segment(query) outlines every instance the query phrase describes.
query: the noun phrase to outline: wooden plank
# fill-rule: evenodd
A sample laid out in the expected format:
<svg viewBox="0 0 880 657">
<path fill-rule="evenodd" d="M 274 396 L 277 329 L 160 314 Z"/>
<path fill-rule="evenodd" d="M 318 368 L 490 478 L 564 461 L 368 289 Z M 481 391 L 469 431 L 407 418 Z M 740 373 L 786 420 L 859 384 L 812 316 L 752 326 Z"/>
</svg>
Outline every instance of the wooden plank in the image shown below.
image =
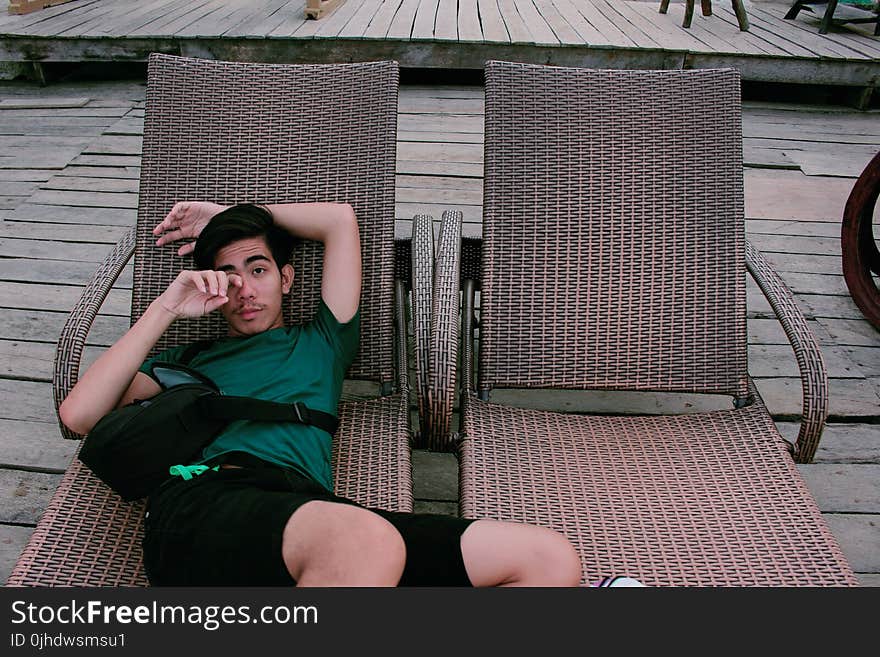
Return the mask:
<svg viewBox="0 0 880 657">
<path fill-rule="evenodd" d="M 138 194 L 130 193 L 123 193 L 103 192 L 39 190 L 29 199 L 33 203 L 48 205 L 57 205 L 71 207 L 136 209 L 138 202 Z"/>
<path fill-rule="evenodd" d="M 839 242 L 841 233 L 840 226 L 829 222 L 814 222 L 793 220 L 773 220 L 751 219 L 746 221 L 746 229 L 750 240 L 763 239 L 767 236 L 781 236 L 810 238 L 814 237 L 823 238 L 830 238 Z"/>
<path fill-rule="evenodd" d="M 83 107 L 89 103 L 90 97 L 61 97 L 39 98 L 41 97 L 29 98 L 25 97 L 23 98 L 8 98 L 0 99 L 0 110 L 23 110 L 71 108 L 79 108 Z M 7 115 L 4 113 L 0 117 L 5 119 Z M 35 116 L 29 112 L 27 115 Z"/>
<path fill-rule="evenodd" d="M 458 4 L 457 26 L 458 40 L 462 42 L 484 42 L 483 32 L 480 19 L 478 1 L 476 0 L 460 0 Z"/>
<path fill-rule="evenodd" d="M 138 194 L 139 180 L 128 178 L 119 179 L 107 177 L 94 178 L 74 175 L 56 176 L 40 186 L 44 190 L 67 191 L 80 191 L 126 193 Z"/>
<path fill-rule="evenodd" d="M 209 0 L 197 0 L 193 2 L 185 2 L 161 12 L 153 18 L 135 29 L 130 30 L 126 36 L 132 37 L 137 36 L 160 36 L 173 34 L 173 30 L 187 24 L 190 19 L 186 18 L 191 14 L 200 10 L 204 5 L 208 4 Z"/>
<path fill-rule="evenodd" d="M 841 345 L 880 347 L 880 333 L 867 322 L 863 320 L 821 318 L 816 321 Z"/>
<path fill-rule="evenodd" d="M 512 43 L 529 44 L 534 44 L 533 36 L 523 18 L 519 12 L 516 0 L 498 0 L 498 6 Z"/>
<path fill-rule="evenodd" d="M 253 2 L 249 0 L 224 0 L 214 5 L 212 10 L 184 28 L 177 31 L 175 37 L 218 37 L 224 34 L 227 30 L 236 25 L 253 10 Z"/>
<path fill-rule="evenodd" d="M 136 213 L 135 209 L 91 207 L 87 209 L 65 205 L 47 205 L 28 202 L 16 208 L 16 210 L 5 217 L 6 221 L 16 221 L 54 223 L 115 226 L 133 226 L 136 222 Z"/>
<path fill-rule="evenodd" d="M 880 514 L 823 514 L 824 519 L 839 542 L 842 549 L 852 568 L 858 572 L 880 572 L 880 550 L 876 549 L 880 542 Z"/>
<path fill-rule="evenodd" d="M 142 138 L 137 136 L 104 135 L 97 140 L 89 144 L 82 152 L 88 154 L 125 155 L 140 155 L 142 150 Z"/>
<path fill-rule="evenodd" d="M 0 238 L 0 258 L 11 258 L 34 259 L 44 262 L 49 261 L 76 261 L 86 263 L 94 263 L 93 267 L 104 261 L 114 246 L 109 244 L 96 244 L 77 242 L 45 241 L 41 240 L 29 240 L 13 238 Z M 38 267 L 38 262 L 33 264 Z"/>
<path fill-rule="evenodd" d="M 140 167 L 142 159 L 138 156 L 126 156 L 95 154 L 81 154 L 72 159 L 69 164 L 75 166 L 136 167 Z"/>
<path fill-rule="evenodd" d="M 47 422 L 9 420 L 0 419 L 0 449 L 3 455 L 2 468 L 62 473 L 70 464 L 80 441 L 63 439 L 57 421 Z"/>
<path fill-rule="evenodd" d="M 69 315 L 65 312 L 52 312 L 33 310 L 0 309 L 0 340 L 17 340 L 26 335 L 31 340 L 55 344 Z M 85 344 L 98 347 L 109 347 L 125 334 L 130 325 L 128 318 L 102 315 L 97 315 Z M 44 416 L 36 415 L 20 416 L 15 408 L 11 406 L 7 411 L 0 411 L 0 416 L 12 419 L 26 419 L 45 420 Z M 0 398 L 11 388 L 0 388 Z"/>
<path fill-rule="evenodd" d="M 481 145 L 467 144 L 405 143 L 398 143 L 397 160 L 433 161 L 475 163 L 482 163 L 483 150 Z"/>
<path fill-rule="evenodd" d="M 11 309 L 53 311 L 67 313 L 73 308 L 83 293 L 84 286 L 62 285 L 36 284 L 7 281 L 0 285 L 0 308 Z M 100 309 L 100 315 L 115 315 L 126 319 L 130 316 L 131 300 L 131 290 L 112 288 Z M 31 336 L 22 335 L 30 339 L 36 339 Z"/>
<path fill-rule="evenodd" d="M 396 166 L 396 171 L 403 174 L 424 175 L 453 176 L 476 177 L 481 176 L 483 172 L 483 168 L 482 163 L 476 164 L 463 163 L 429 162 L 409 160 L 398 160 Z"/>
<path fill-rule="evenodd" d="M 366 30 L 381 4 L 385 0 L 365 0 L 355 13 L 339 32 L 338 36 L 343 38 L 348 37 L 354 37 L 359 38 L 363 37 Z"/>
<path fill-rule="evenodd" d="M 50 36 L 63 35 L 65 31 L 88 21 L 93 16 L 107 13 L 107 3 L 97 2 L 89 5 L 83 5 L 72 7 L 70 11 L 60 16 L 54 17 L 50 20 L 43 21 L 33 24 L 23 31 L 30 36 Z"/>
<path fill-rule="evenodd" d="M 658 36 L 658 31 L 650 24 L 638 17 L 634 19 L 634 15 L 630 12 L 626 12 L 624 5 L 601 0 L 592 0 L 589 4 L 594 5 L 597 11 L 602 14 L 613 24 L 630 38 L 637 46 L 645 48 L 662 48 L 664 39 Z M 680 49 L 673 45 L 672 49 Z"/>
<path fill-rule="evenodd" d="M 880 399 L 875 388 L 868 379 L 829 379 L 829 390 L 830 418 L 834 421 L 874 421 L 880 417 Z M 755 379 L 760 393 L 772 415 L 778 419 L 784 419 L 800 417 L 802 409 L 801 379 L 787 378 Z"/>
<path fill-rule="evenodd" d="M 835 256 L 839 263 L 841 250 L 839 234 L 831 237 L 812 237 L 793 235 L 767 234 L 755 234 L 750 237 L 750 242 L 764 254 L 813 255 L 824 257 Z M 815 271 L 821 271 L 818 267 Z M 841 270 L 838 265 L 837 271 Z"/>
<path fill-rule="evenodd" d="M 128 230 L 122 227 L 77 225 L 54 224 L 8 221 L 0 221 L 0 237 L 14 238 L 28 240 L 50 240 L 74 242 L 84 242 L 108 244 L 115 244 Z"/>
<path fill-rule="evenodd" d="M 531 34 L 531 42 L 541 45 L 549 45 L 554 46 L 560 44 L 560 40 L 552 28 L 548 23 L 546 18 L 537 8 L 532 0 L 516 0 L 516 5 L 519 13 Z"/>
<path fill-rule="evenodd" d="M 52 389 L 51 384 L 45 383 L 4 379 L 0 379 L 0 398 L 4 399 L 4 403 L 0 408 L 0 419 L 46 422 L 55 422 L 55 414 Z"/>
<path fill-rule="evenodd" d="M 33 182 L 38 183 L 47 181 L 54 175 L 58 174 L 58 171 L 47 169 L 6 169 L 0 171 L 0 180 L 7 182 Z"/>
<path fill-rule="evenodd" d="M 390 28 L 392 22 L 402 3 L 402 0 L 383 0 L 381 4 L 375 13 L 364 33 L 364 37 L 369 38 L 385 38 Z"/>
<path fill-rule="evenodd" d="M 0 499 L 4 499 L 4 503 L 0 509 L 0 523 L 18 523 L 35 524 L 50 500 L 61 478 L 61 474 L 54 474 L 0 469 Z"/>
<path fill-rule="evenodd" d="M 281 10 L 285 5 L 292 4 L 290 0 L 272 0 L 258 7 L 254 7 L 250 15 L 238 24 L 228 29 L 223 35 L 229 37 L 252 36 L 264 36 L 278 25 L 284 16 Z"/>
<path fill-rule="evenodd" d="M 749 363 L 749 372 L 753 377 L 764 378 L 800 377 L 800 371 L 792 349 L 787 345 L 777 345 L 751 344 L 748 349 Z M 822 353 L 826 368 L 829 377 L 842 378 L 865 378 L 866 374 L 858 364 L 851 359 L 843 347 L 839 346 L 823 345 Z"/>
<path fill-rule="evenodd" d="M 764 254 L 767 259 L 779 274 L 797 273 L 829 274 L 833 275 L 841 273 L 841 257 L 837 255 L 829 255 L 769 252 Z"/>
<path fill-rule="evenodd" d="M 14 282 L 83 285 L 91 278 L 96 268 L 95 263 L 89 263 L 49 260 L 40 262 L 39 267 L 35 267 L 35 261 L 28 259 L 7 259 L 0 259 L 0 281 L 10 281 Z M 131 289 L 131 268 L 129 264 L 121 273 L 116 285 L 124 289 Z"/>
<path fill-rule="evenodd" d="M 403 0 L 397 12 L 394 16 L 392 20 L 386 35 L 387 39 L 409 40 L 411 37 L 416 14 L 419 6 L 419 0 Z"/>
<path fill-rule="evenodd" d="M 122 166 L 118 167 L 106 166 L 87 166 L 75 164 L 71 164 L 60 171 L 53 171 L 52 174 L 58 177 L 79 177 L 92 179 L 97 178 L 111 178 L 139 180 L 141 171 L 140 167 L 134 166 Z M 48 180 L 50 176 L 45 179 Z"/>
<path fill-rule="evenodd" d="M 583 15 L 578 11 L 571 0 L 538 0 L 538 2 L 543 3 L 549 2 L 563 20 L 567 23 L 584 45 L 610 45 L 608 39 L 597 29 L 584 19 Z M 542 12 L 544 11 L 543 6 L 539 4 Z"/>
<path fill-rule="evenodd" d="M 854 302 L 850 296 L 820 295 L 810 295 L 802 293 L 798 295 L 798 301 L 806 307 L 814 317 L 852 319 L 863 319 L 864 315 Z"/>
<path fill-rule="evenodd" d="M 32 147 L 5 147 L 0 154 L 0 169 L 62 169 L 77 157 L 81 149 L 74 147 L 51 149 Z"/>
<path fill-rule="evenodd" d="M 433 35 L 435 39 L 457 40 L 458 36 L 458 21 L 457 17 L 458 9 L 458 0 L 437 0 L 437 9 L 435 18 L 434 31 Z"/>
<path fill-rule="evenodd" d="M 54 373 L 54 361 L 56 345 L 52 343 L 28 342 L 17 340 L 0 340 L 0 376 L 11 379 L 34 381 L 52 382 Z M 105 350 L 105 348 L 91 347 L 86 347 L 82 356 L 81 371 L 85 371 Z"/>
<path fill-rule="evenodd" d="M 746 217 L 755 219 L 793 219 L 811 221 L 833 221 L 839 225 L 845 203 L 852 186 L 852 181 L 846 179 L 827 177 L 808 177 L 799 172 L 785 171 L 746 170 L 744 173 Z"/>
<path fill-rule="evenodd" d="M 870 513 L 880 508 L 880 464 L 837 464 L 798 464 L 798 468 L 823 513 Z"/>
<path fill-rule="evenodd" d="M 6 582 L 11 574 L 20 555 L 26 546 L 33 531 L 33 527 L 26 525 L 9 525 L 0 523 L 0 582 Z"/>
<path fill-rule="evenodd" d="M 856 364 L 866 376 L 873 377 L 880 377 L 880 347 L 866 346 L 846 346 L 842 348 L 848 356 L 850 360 Z"/>
<path fill-rule="evenodd" d="M 877 425 L 869 424 L 839 423 L 830 423 L 825 426 L 814 461 L 816 463 L 867 463 L 880 464 L 880 429 Z M 801 423 L 779 422 L 777 426 L 784 437 L 791 442 L 796 442 Z"/>
<path fill-rule="evenodd" d="M 483 144 L 483 136 L 479 134 L 456 133 L 420 132 L 416 132 L 398 131 L 398 139 L 400 143 L 405 142 L 438 142 Z"/>
<path fill-rule="evenodd" d="M 480 16 L 484 42 L 510 43 L 512 39 L 505 23 L 498 4 L 498 0 L 477 0 L 478 11 Z"/>
<path fill-rule="evenodd" d="M 437 0 L 420 0 L 413 25 L 411 38 L 415 40 L 428 40 L 434 38 L 434 29 L 435 21 L 438 9 L 438 4 Z"/>
<path fill-rule="evenodd" d="M 117 3 L 112 3 L 118 6 L 118 10 L 113 17 L 108 17 L 101 23 L 92 27 L 92 34 L 99 36 L 124 36 L 148 23 L 148 22 L 165 13 L 172 7 L 180 4 L 180 0 L 153 0 L 133 5 L 122 6 Z"/>
</svg>

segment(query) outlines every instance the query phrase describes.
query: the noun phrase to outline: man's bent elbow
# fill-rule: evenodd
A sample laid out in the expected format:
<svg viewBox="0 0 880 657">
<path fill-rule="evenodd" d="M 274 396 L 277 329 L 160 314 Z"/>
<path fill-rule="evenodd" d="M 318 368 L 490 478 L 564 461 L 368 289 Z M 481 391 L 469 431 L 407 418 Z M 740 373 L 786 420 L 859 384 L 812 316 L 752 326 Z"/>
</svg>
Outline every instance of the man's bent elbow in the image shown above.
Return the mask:
<svg viewBox="0 0 880 657">
<path fill-rule="evenodd" d="M 59 420 L 70 430 L 78 434 L 85 435 L 89 433 L 93 427 L 95 422 L 88 418 L 75 407 L 77 405 L 70 403 L 69 397 L 63 401 L 58 410 Z"/>
</svg>

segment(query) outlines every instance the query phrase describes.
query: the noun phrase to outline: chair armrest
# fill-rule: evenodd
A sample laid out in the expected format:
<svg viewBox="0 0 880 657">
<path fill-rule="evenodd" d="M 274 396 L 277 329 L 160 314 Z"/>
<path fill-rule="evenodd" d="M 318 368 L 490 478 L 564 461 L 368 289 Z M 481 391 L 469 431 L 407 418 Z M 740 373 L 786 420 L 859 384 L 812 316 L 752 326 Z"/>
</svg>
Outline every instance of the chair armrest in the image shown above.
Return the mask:
<svg viewBox="0 0 880 657">
<path fill-rule="evenodd" d="M 60 334 L 56 349 L 54 361 L 53 390 L 56 415 L 60 405 L 77 381 L 85 342 L 94 320 L 108 293 L 134 252 L 136 231 L 133 227 L 116 245 L 111 252 L 97 268 L 70 314 Z M 63 438 L 79 440 L 82 436 L 68 429 L 59 419 L 59 424 Z"/>
<path fill-rule="evenodd" d="M 428 215 L 417 215 L 413 217 L 412 233 L 411 266 L 412 300 L 412 317 L 415 359 L 416 393 L 421 429 L 415 437 L 415 446 L 420 447 L 427 447 L 429 404 L 429 385 L 428 374 L 430 359 L 430 327 L 432 307 L 432 290 L 434 270 L 434 251 L 433 218 Z"/>
<path fill-rule="evenodd" d="M 765 258 L 747 240 L 746 245 L 746 260 L 747 268 L 767 299 L 781 324 L 792 346 L 801 374 L 803 397 L 803 408 L 801 425 L 793 455 L 796 462 L 805 463 L 812 461 L 820 440 L 828 413 L 828 383 L 825 365 L 818 343 L 796 301 L 793 294 Z"/>
<path fill-rule="evenodd" d="M 458 211 L 445 211 L 442 216 L 435 268 L 433 286 L 430 338 L 430 353 L 428 414 L 429 448 L 435 451 L 453 451 L 456 447 L 452 427 L 452 417 L 456 392 L 457 359 L 460 330 L 460 273 L 462 213 Z"/>
</svg>

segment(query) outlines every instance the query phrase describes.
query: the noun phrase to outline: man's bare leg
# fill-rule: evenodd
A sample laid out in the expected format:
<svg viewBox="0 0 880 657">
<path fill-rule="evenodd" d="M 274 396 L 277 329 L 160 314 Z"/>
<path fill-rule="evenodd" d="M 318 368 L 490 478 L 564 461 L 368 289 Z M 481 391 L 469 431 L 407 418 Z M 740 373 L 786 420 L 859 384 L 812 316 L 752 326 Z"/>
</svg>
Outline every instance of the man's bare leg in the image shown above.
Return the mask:
<svg viewBox="0 0 880 657">
<path fill-rule="evenodd" d="M 565 537 L 550 529 L 527 524 L 486 520 L 478 520 L 469 526 L 462 535 L 461 542 L 462 555 L 467 573 L 474 586 L 545 586 L 556 587 L 579 586 L 581 578 L 581 563 L 576 551 Z"/>
<path fill-rule="evenodd" d="M 285 526 L 282 545 L 282 555 L 288 570 L 299 586 L 396 586 L 402 574 L 406 558 L 406 549 L 402 538 L 397 529 L 382 517 L 365 509 L 345 504 L 315 500 L 306 503 L 295 511 Z"/>
</svg>

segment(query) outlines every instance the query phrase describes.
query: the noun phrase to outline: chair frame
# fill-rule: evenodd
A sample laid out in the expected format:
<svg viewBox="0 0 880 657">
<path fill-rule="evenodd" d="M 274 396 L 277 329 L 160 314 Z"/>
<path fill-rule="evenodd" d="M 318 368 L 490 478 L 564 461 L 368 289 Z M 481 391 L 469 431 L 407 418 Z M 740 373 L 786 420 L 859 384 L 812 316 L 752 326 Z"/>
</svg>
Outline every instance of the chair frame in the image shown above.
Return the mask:
<svg viewBox="0 0 880 657">
<path fill-rule="evenodd" d="M 487 413 L 489 390 L 475 379 L 475 329 L 481 324 L 475 313 L 475 293 L 483 288 L 482 264 L 486 259 L 485 246 L 480 238 L 461 236 L 461 213 L 449 212 L 443 214 L 434 283 L 434 298 L 452 299 L 451 303 L 432 316 L 432 343 L 443 354 L 435 357 L 429 377 L 433 385 L 431 395 L 434 402 L 429 411 L 428 425 L 439 429 L 452 426 L 452 410 L 457 397 L 461 416 L 460 433 L 450 431 L 435 440 L 435 448 L 458 452 L 460 461 L 461 513 L 466 517 L 480 516 L 488 511 L 501 519 L 529 521 L 539 505 L 541 523 L 548 522 L 549 514 L 566 524 L 558 514 L 564 511 L 549 509 L 555 499 L 555 488 L 544 490 L 539 475 L 521 470 L 514 482 L 510 471 L 528 467 L 553 468 L 555 461 L 552 452 L 535 455 L 539 445 L 552 442 L 551 426 L 562 428 L 581 419 L 566 420 L 567 415 L 503 406 L 515 415 L 492 444 L 500 443 L 502 464 L 487 463 L 485 459 L 492 459 L 487 447 L 476 447 L 478 438 L 465 433 L 467 424 L 476 422 L 491 432 L 503 416 L 493 411 L 483 419 L 468 420 L 477 405 Z M 784 487 L 786 478 L 792 489 L 781 494 L 806 506 L 803 510 L 792 508 L 789 520 L 799 526 L 802 517 L 817 532 L 807 541 L 822 553 L 791 555 L 791 564 L 775 575 L 771 566 L 765 571 L 789 583 L 813 585 L 817 582 L 854 586 L 858 583 L 831 533 L 822 521 L 819 511 L 794 466 L 794 462 L 809 463 L 817 449 L 828 411 L 828 382 L 821 351 L 792 293 L 766 260 L 751 244 L 744 240 L 743 264 L 768 300 L 791 344 L 800 369 L 804 404 L 799 436 L 793 444 L 786 442 L 778 433 L 754 384 L 749 380 L 746 394 L 735 397 L 735 408 L 713 417 L 741 417 L 740 421 L 755 422 L 756 429 L 776 437 L 764 439 L 761 450 L 769 456 L 778 475 L 784 473 L 777 487 Z M 726 571 L 722 562 L 714 572 L 687 573 L 688 563 L 667 563 L 668 572 L 660 571 L 613 573 L 642 576 L 647 583 L 746 585 L 762 582 L 737 563 Z M 531 425 L 541 432 L 541 422 L 529 425 L 530 412 L 545 418 L 550 434 L 540 440 L 527 439 L 529 456 L 518 459 L 518 440 L 511 440 L 512 432 Z M 553 68 L 491 61 L 487 66 L 487 123 L 486 140 L 488 169 L 490 142 L 488 111 L 489 77 L 493 68 L 506 66 L 549 70 Z M 623 543 L 637 553 L 651 544 L 651 533 L 639 534 L 638 523 L 632 534 L 640 544 Z M 628 422 L 650 424 L 650 416 L 626 416 L 613 420 L 612 426 L 622 426 Z M 558 88 L 534 91 L 543 97 L 554 98 L 567 92 Z M 825 580 L 810 573 L 811 563 L 823 562 Z M 578 526 L 595 520 L 601 509 L 573 522 Z M 574 492 L 579 487 L 561 469 L 558 474 Z M 624 492 L 634 476 L 630 472 L 622 483 L 612 482 Z M 508 481 L 513 490 L 486 490 L 486 486 L 497 486 Z M 459 293 L 461 293 L 460 342 L 456 323 Z M 470 480 L 477 469 L 486 474 L 475 483 Z M 476 507 L 468 497 L 477 492 L 481 504 Z M 585 427 L 599 426 L 587 416 L 582 419 Z M 614 438 L 603 438 L 603 449 L 610 449 Z M 485 507 L 494 499 L 504 511 Z M 650 533 L 650 520 L 643 518 L 633 521 L 646 524 Z M 560 458 L 570 458 L 573 447 L 568 445 L 568 455 L 559 454 Z M 613 529 L 609 529 L 615 540 L 623 540 Z M 779 447 L 778 456 L 774 456 L 773 441 Z M 609 481 L 608 474 L 602 473 L 601 481 Z M 460 358 L 460 372 L 453 366 Z M 581 507 L 586 503 L 566 502 Z M 594 467 L 601 467 L 597 461 L 590 461 Z M 484 198 L 488 198 L 490 190 L 484 190 Z M 499 409 L 497 401 L 488 405 Z M 507 516 L 513 509 L 517 510 L 513 517 Z M 640 567 L 638 560 L 632 563 L 634 568 Z M 589 543 L 589 537 L 578 536 L 584 541 Z M 595 416 L 599 422 L 608 416 Z M 653 477 L 646 471 L 644 475 L 648 480 Z M 624 559 L 630 559 L 633 552 L 628 552 Z M 654 555 L 657 561 L 667 558 Z M 580 472 L 576 478 L 590 474 Z M 508 504 L 508 496 L 516 498 Z M 658 567 L 654 561 L 649 568 Z"/>
<path fill-rule="evenodd" d="M 364 95 L 365 106 L 387 106 L 370 130 L 372 135 L 382 134 L 390 155 L 371 194 L 390 194 L 390 216 L 381 217 L 388 250 L 364 258 L 368 262 L 383 262 L 389 287 L 377 283 L 364 294 L 387 294 L 392 326 L 389 355 L 372 360 L 373 349 L 351 367 L 378 374 L 379 398 L 345 397 L 340 401 L 341 430 L 334 441 L 333 457 L 337 492 L 366 505 L 411 512 L 413 503 L 410 451 L 413 429 L 410 419 L 410 398 L 407 307 L 412 298 L 412 324 L 419 329 L 431 308 L 419 302 L 427 295 L 419 289 L 433 278 L 433 259 L 425 247 L 431 226 L 422 219 L 413 220 L 413 238 L 394 238 L 393 222 L 394 170 L 393 146 L 396 133 L 397 64 L 393 62 L 328 65 L 269 65 L 219 62 L 152 54 L 149 72 L 176 78 L 202 66 L 208 75 L 243 76 L 246 86 L 256 76 L 326 75 L 323 89 L 337 77 L 345 90 L 359 75 L 370 88 Z M 6 585 L 146 586 L 140 555 L 143 502 L 125 503 L 74 457 L 10 575 Z M 151 101 L 151 82 L 148 76 L 147 124 L 145 128 L 144 159 L 137 227 L 125 234 L 97 269 L 71 312 L 58 340 L 54 366 L 53 388 L 56 410 L 77 381 L 86 338 L 100 308 L 123 269 L 134 256 L 137 286 L 139 262 L 137 252 L 152 243 L 151 228 L 155 221 L 147 208 L 145 180 L 155 175 L 151 169 L 162 156 L 153 139 L 154 124 L 167 119 Z M 363 435 L 353 436 L 358 416 L 372 423 L 371 414 L 399 418 L 408 438 L 386 437 L 370 441 L 369 427 L 363 427 Z M 303 243 L 297 247 L 296 264 L 320 261 L 320 245 Z M 132 323 L 146 302 L 133 292 Z M 63 437 L 76 440 L 82 438 L 58 422 Z M 416 349 L 425 350 L 419 337 L 424 331 L 416 330 Z M 286 198 L 258 198 L 263 202 L 287 202 Z M 393 371 L 391 376 L 384 375 L 383 357 Z M 290 315 L 292 303 L 287 303 L 284 314 Z M 298 293 L 302 298 L 310 293 L 304 288 Z M 393 98 L 380 96 L 393 89 Z M 108 527 L 112 527 L 116 535 L 108 537 Z M 424 377 L 415 362 L 417 377 Z M 361 344 L 370 337 L 362 333 Z"/>
</svg>

